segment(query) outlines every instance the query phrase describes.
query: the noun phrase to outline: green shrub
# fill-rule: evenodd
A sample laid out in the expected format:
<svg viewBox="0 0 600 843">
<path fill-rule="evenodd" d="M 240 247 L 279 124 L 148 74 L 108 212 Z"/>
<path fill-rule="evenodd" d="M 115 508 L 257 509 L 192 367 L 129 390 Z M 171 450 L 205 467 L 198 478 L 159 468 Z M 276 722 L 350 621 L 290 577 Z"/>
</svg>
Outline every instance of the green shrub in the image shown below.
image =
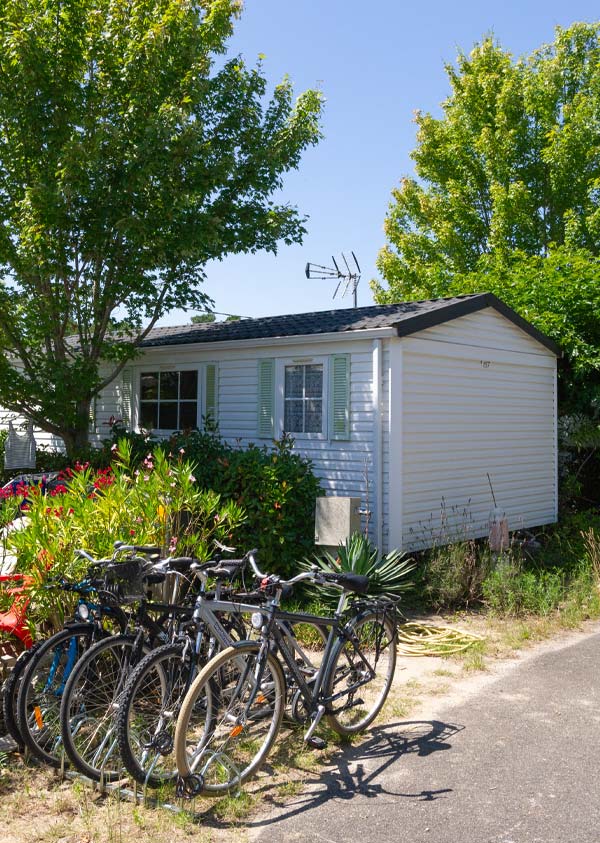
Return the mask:
<svg viewBox="0 0 600 843">
<path fill-rule="evenodd" d="M 511 560 L 502 560 L 489 574 L 483 583 L 483 594 L 486 604 L 495 614 L 516 616 L 527 614 L 546 616 L 555 611 L 565 599 L 567 579 L 565 573 L 559 570 L 523 570 Z"/>
<path fill-rule="evenodd" d="M 257 546 L 261 564 L 264 569 L 285 575 L 297 572 L 297 561 L 313 552 L 314 546 L 314 510 L 317 496 L 324 494 L 313 472 L 311 463 L 293 451 L 293 440 L 287 437 L 273 443 L 271 447 L 251 445 L 246 448 L 231 446 L 215 434 L 198 432 L 177 435 L 159 442 L 144 434 L 128 432 L 115 425 L 110 439 L 105 440 L 101 448 L 88 448 L 80 456 L 79 461 L 99 470 L 110 466 L 116 442 L 126 442 L 132 470 L 142 465 L 149 451 L 161 450 L 170 462 L 183 456 L 194 465 L 194 474 L 198 488 L 218 494 L 223 501 L 230 501 L 244 508 L 247 521 L 236 531 L 235 542 L 240 553 Z M 37 471 L 64 471 L 70 466 L 66 456 L 60 452 L 38 449 Z"/>
<path fill-rule="evenodd" d="M 251 445 L 245 448 L 231 446 L 213 434 L 194 432 L 189 434 L 176 436 L 169 440 L 168 447 L 173 455 L 183 449 L 186 456 L 197 465 L 196 476 L 198 485 L 204 489 L 211 489 L 220 494 L 224 500 L 232 500 L 245 509 L 246 520 L 235 535 L 240 553 L 252 548 L 258 548 L 261 569 L 287 576 L 297 572 L 297 562 L 314 550 L 314 515 L 316 498 L 323 494 L 310 462 L 293 451 L 293 440 L 287 437 L 273 443 L 272 447 Z"/>
<path fill-rule="evenodd" d="M 491 554 L 487 547 L 472 540 L 466 540 L 447 545 L 435 547 L 421 555 L 421 566 L 422 576 L 420 585 L 425 601 L 435 609 L 446 608 L 458 608 L 472 605 L 480 601 L 483 595 L 482 585 L 492 566 Z"/>
<path fill-rule="evenodd" d="M 314 564 L 318 564 L 325 572 L 340 573 L 350 573 L 367 576 L 369 580 L 369 595 L 394 598 L 400 596 L 413 588 L 414 582 L 406 577 L 415 570 L 415 561 L 396 549 L 384 556 L 380 556 L 377 547 L 363 534 L 356 532 L 343 543 L 339 544 L 336 556 L 326 553 L 315 556 L 313 560 L 305 560 L 300 567 L 307 570 Z M 339 589 L 320 585 L 314 589 L 309 586 L 308 591 L 314 598 L 324 602 L 331 608 L 337 605 L 340 593 Z"/>
</svg>

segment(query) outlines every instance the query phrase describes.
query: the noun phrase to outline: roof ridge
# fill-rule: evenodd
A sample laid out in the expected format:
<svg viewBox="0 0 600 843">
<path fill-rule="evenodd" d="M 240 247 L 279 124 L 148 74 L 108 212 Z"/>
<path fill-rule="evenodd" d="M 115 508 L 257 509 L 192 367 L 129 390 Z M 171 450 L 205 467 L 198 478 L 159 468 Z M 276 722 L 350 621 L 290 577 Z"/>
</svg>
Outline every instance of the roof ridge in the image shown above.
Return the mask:
<svg viewBox="0 0 600 843">
<path fill-rule="evenodd" d="M 157 330 L 180 330 L 184 329 L 199 330 L 208 330 L 212 328 L 235 324 L 242 322 L 246 323 L 266 320 L 285 319 L 304 319 L 310 317 L 323 316 L 327 314 L 356 314 L 361 311 L 382 311 L 387 308 L 392 308 L 404 305 L 420 305 L 439 303 L 448 303 L 453 301 L 474 298 L 487 295 L 486 293 L 474 293 L 431 299 L 409 300 L 383 304 L 367 305 L 355 308 L 351 307 L 345 308 L 331 308 L 326 310 L 310 311 L 288 314 L 279 314 L 263 316 L 244 317 L 237 320 L 224 320 L 212 322 L 196 323 L 191 322 L 175 325 L 155 326 L 150 332 Z"/>
</svg>

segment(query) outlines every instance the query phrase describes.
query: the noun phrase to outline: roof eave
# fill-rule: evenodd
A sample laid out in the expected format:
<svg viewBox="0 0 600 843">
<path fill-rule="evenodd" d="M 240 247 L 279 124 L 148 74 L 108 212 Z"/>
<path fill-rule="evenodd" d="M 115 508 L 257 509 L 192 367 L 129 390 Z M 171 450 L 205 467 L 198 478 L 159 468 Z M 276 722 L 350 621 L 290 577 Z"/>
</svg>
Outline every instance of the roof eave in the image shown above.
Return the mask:
<svg viewBox="0 0 600 843">
<path fill-rule="evenodd" d="M 147 351 L 168 348 L 172 350 L 179 348 L 184 349 L 201 350 L 208 347 L 221 349 L 236 348 L 245 348 L 261 346 L 267 347 L 277 345 L 298 345 L 313 342 L 334 342 L 360 340 L 378 339 L 397 336 L 396 328 L 388 327 L 340 331 L 324 333 L 313 333 L 293 335 L 284 335 L 272 337 L 206 341 L 200 342 L 174 342 L 154 343 L 150 345 L 140 345 L 138 350 Z"/>
<path fill-rule="evenodd" d="M 445 306 L 438 309 L 413 316 L 409 319 L 400 321 L 395 324 L 396 335 L 400 337 L 407 336 L 481 310 L 490 306 L 549 350 L 559 358 L 563 356 L 561 348 L 552 340 L 532 325 L 492 293 L 482 293 Z"/>
</svg>

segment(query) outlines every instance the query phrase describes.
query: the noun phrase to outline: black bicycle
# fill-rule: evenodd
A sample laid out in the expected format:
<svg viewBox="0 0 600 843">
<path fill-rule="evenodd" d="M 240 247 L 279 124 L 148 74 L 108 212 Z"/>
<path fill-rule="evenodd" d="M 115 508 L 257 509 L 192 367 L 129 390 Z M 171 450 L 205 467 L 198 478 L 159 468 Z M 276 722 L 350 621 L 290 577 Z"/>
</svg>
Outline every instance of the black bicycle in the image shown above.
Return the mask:
<svg viewBox="0 0 600 843">
<path fill-rule="evenodd" d="M 249 561 L 269 601 L 256 613 L 252 621 L 260 631 L 259 640 L 241 642 L 218 653 L 202 670 L 190 688 L 181 706 L 175 734 L 175 754 L 180 777 L 179 794 L 191 796 L 200 793 L 221 794 L 239 785 L 260 767 L 277 737 L 286 705 L 288 684 L 293 681 L 292 716 L 307 727 L 304 738 L 312 746 L 322 746 L 323 742 L 314 732 L 323 717 L 338 734 L 350 735 L 365 729 L 379 713 L 390 690 L 396 665 L 397 608 L 394 600 L 366 598 L 369 585 L 366 577 L 350 574 L 324 572 L 316 567 L 285 582 L 276 576 L 268 576 L 259 570 L 252 551 Z M 337 608 L 332 618 L 281 611 L 280 600 L 283 589 L 308 579 L 318 584 L 335 585 L 341 592 Z M 311 623 L 330 630 L 318 669 L 307 676 L 290 643 L 286 627 L 299 623 Z"/>
</svg>

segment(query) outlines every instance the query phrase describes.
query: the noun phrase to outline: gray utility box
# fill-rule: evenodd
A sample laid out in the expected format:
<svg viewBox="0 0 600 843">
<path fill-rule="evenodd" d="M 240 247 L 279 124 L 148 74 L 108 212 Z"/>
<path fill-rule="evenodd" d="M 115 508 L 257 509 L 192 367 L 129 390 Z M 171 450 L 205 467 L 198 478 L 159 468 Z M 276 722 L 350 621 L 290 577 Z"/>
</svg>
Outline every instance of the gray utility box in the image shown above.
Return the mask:
<svg viewBox="0 0 600 843">
<path fill-rule="evenodd" d="M 323 546 L 336 547 L 355 532 L 359 532 L 361 527 L 360 520 L 360 497 L 342 497 L 332 496 L 317 498 L 315 514 L 315 544 Z"/>
</svg>

